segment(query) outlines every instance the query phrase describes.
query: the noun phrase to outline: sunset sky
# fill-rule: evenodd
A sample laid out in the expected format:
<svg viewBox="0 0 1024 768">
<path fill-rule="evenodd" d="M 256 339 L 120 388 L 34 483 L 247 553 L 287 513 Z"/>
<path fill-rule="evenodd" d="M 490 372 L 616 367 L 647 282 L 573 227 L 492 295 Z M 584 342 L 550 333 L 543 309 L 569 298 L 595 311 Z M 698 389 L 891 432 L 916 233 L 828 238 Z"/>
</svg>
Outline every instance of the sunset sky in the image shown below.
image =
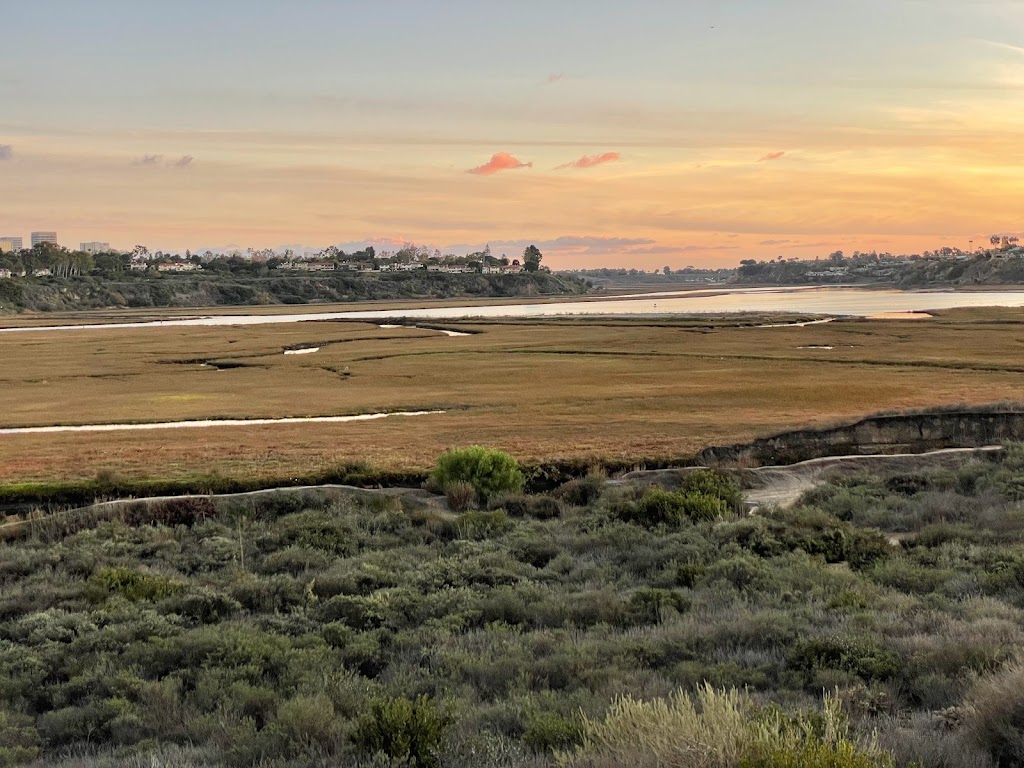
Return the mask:
<svg viewBox="0 0 1024 768">
<path fill-rule="evenodd" d="M 177 0 L 173 3 L 135 0 L 6 0 L 0 3 L 4 45 L 0 71 L 0 237 L 54 228 L 65 246 L 88 240 L 170 249 L 413 241 L 460 252 L 485 245 L 510 256 L 535 241 L 552 267 L 734 265 L 740 258 L 811 257 L 837 249 L 910 252 L 1024 229 L 1024 0 L 607 0 L 567 1 L 413 0 Z"/>
</svg>

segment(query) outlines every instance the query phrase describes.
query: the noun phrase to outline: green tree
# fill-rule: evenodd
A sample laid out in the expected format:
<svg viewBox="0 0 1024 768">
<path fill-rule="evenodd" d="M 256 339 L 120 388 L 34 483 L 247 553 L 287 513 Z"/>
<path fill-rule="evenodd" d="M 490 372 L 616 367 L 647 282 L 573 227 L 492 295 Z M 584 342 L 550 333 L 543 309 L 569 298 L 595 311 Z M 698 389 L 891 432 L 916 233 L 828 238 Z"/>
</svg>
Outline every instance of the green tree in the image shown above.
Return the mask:
<svg viewBox="0 0 1024 768">
<path fill-rule="evenodd" d="M 534 245 L 529 245 L 524 251 L 524 269 L 528 272 L 538 272 L 543 257 L 541 251 Z"/>
</svg>

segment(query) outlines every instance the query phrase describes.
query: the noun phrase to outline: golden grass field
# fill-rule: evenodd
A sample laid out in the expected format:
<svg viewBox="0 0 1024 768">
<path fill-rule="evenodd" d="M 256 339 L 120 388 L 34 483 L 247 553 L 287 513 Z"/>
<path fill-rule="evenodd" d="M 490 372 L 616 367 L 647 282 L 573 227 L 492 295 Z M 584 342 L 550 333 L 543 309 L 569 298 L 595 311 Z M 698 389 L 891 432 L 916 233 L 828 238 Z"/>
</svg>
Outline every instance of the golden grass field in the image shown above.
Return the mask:
<svg viewBox="0 0 1024 768">
<path fill-rule="evenodd" d="M 0 335 L 0 377 L 4 398 L 0 427 L 225 418 L 338 415 L 391 410 L 446 409 L 444 414 L 358 423 L 256 426 L 128 432 L 0 436 L 0 482 L 84 479 L 109 470 L 125 476 L 176 479 L 217 472 L 224 477 L 275 477 L 300 475 L 353 460 L 388 469 L 427 467 L 447 447 L 472 443 L 501 446 L 527 461 L 560 458 L 641 459 L 685 456 L 707 445 L 737 442 L 780 430 L 855 418 L 879 411 L 947 404 L 1020 400 L 1024 374 L 1024 310 L 958 310 L 922 322 L 855 320 L 798 328 L 751 328 L 748 319 L 574 319 L 444 322 L 446 328 L 476 332 L 460 339 L 413 328 L 385 329 L 363 322 L 318 322 L 282 325 L 55 332 Z M 322 347 L 314 354 L 287 357 L 282 351 L 297 344 Z M 224 370 L 200 365 L 205 360 L 241 366 Z"/>
</svg>

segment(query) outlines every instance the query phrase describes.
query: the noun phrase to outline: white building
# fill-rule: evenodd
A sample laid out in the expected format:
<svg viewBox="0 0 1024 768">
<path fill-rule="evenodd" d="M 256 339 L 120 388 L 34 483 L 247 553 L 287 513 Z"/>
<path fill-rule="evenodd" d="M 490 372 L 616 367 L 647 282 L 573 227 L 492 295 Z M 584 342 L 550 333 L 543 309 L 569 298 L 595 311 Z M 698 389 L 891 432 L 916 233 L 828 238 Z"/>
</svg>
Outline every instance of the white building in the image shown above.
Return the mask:
<svg viewBox="0 0 1024 768">
<path fill-rule="evenodd" d="M 13 272 L 9 269 L 0 268 L 0 279 L 9 279 L 13 277 Z"/>
<path fill-rule="evenodd" d="M 157 270 L 160 272 L 190 272 L 198 270 L 199 266 L 190 262 L 179 263 L 181 262 L 175 262 L 173 263 L 164 263 L 157 265 Z"/>
<path fill-rule="evenodd" d="M 93 254 L 110 252 L 110 244 L 106 242 L 91 241 L 93 242 L 82 242 L 80 245 L 80 250 L 86 253 Z"/>
<path fill-rule="evenodd" d="M 0 253 L 17 252 L 23 250 L 23 239 L 20 237 L 15 237 L 0 237 Z"/>
<path fill-rule="evenodd" d="M 32 232 L 30 238 L 32 247 L 44 243 L 57 245 L 57 233 L 53 231 L 35 231 L 37 232 Z"/>
</svg>

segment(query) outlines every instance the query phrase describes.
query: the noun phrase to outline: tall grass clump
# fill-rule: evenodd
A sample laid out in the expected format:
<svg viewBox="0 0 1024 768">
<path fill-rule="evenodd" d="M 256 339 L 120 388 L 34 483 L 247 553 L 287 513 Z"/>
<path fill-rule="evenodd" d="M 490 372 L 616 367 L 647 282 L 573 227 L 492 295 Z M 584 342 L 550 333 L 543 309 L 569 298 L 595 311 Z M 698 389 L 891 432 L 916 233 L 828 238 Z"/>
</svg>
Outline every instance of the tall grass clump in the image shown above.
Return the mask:
<svg viewBox="0 0 1024 768">
<path fill-rule="evenodd" d="M 966 733 L 975 744 L 989 754 L 997 766 L 1018 766 L 1024 764 L 1024 663 L 1015 661 L 993 675 L 978 680 L 968 695 L 965 722 Z"/>
<path fill-rule="evenodd" d="M 485 503 L 492 495 L 521 491 L 525 483 L 525 478 L 516 459 L 506 452 L 477 446 L 451 449 L 440 456 L 436 467 L 430 477 L 430 484 L 445 494 L 459 483 L 467 483 L 472 486 L 480 503 Z"/>
<path fill-rule="evenodd" d="M 573 751 L 556 754 L 562 768 L 609 768 L 628 765 L 632 768 L 891 768 L 896 763 L 873 742 L 858 746 L 850 737 L 848 723 L 836 696 L 826 696 L 822 712 L 788 717 L 775 708 L 760 708 L 747 694 L 732 690 L 717 690 L 706 684 L 693 697 L 679 690 L 668 698 L 644 702 L 628 696 L 615 701 L 602 721 L 583 717 L 582 745 Z"/>
</svg>

